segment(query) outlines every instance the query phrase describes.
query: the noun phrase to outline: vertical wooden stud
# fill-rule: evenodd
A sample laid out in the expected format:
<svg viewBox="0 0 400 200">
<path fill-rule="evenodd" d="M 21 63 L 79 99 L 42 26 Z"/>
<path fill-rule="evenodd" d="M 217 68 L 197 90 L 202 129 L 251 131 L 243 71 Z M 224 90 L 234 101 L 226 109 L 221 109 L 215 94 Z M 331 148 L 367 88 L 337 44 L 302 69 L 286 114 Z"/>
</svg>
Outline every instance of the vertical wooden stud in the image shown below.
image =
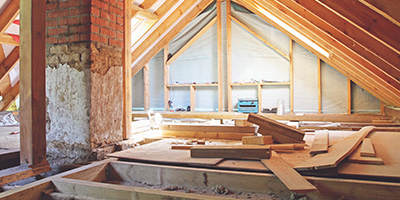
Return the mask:
<svg viewBox="0 0 400 200">
<path fill-rule="evenodd" d="M 124 37 L 123 60 L 123 89 L 124 95 L 123 112 L 122 135 L 123 139 L 130 139 L 132 132 L 131 128 L 132 116 L 132 84 L 131 65 L 132 61 L 131 60 L 131 16 L 130 8 L 131 2 L 129 1 L 124 1 Z"/>
<path fill-rule="evenodd" d="M 293 69 L 293 40 L 294 39 L 290 38 L 290 50 L 289 54 L 290 70 L 290 112 L 293 113 L 294 111 L 294 90 Z"/>
<path fill-rule="evenodd" d="M 381 115 L 385 115 L 385 105 L 381 100 L 380 102 L 380 113 Z"/>
<path fill-rule="evenodd" d="M 320 58 L 318 58 L 318 70 L 317 68 L 318 72 L 318 114 L 321 114 L 322 112 L 322 98 L 321 100 L 322 95 L 321 80 L 321 62 L 322 62 Z"/>
<path fill-rule="evenodd" d="M 43 165 L 48 165 L 46 158 L 46 106 L 45 83 L 45 68 L 46 64 L 45 59 L 46 31 L 46 0 L 23 0 L 20 6 L 21 11 L 20 56 L 20 77 L 21 113 L 20 118 L 21 140 L 20 138 L 21 148 L 20 155 L 21 163 L 29 164 L 33 167 Z"/>
<path fill-rule="evenodd" d="M 168 88 L 169 80 L 169 65 L 167 63 L 169 56 L 169 48 L 168 43 L 164 48 L 164 101 L 165 111 L 169 111 L 169 86 Z"/>
<path fill-rule="evenodd" d="M 226 2 L 226 20 L 227 44 L 227 89 L 228 107 L 228 111 L 231 112 L 232 112 L 233 107 L 232 102 L 232 85 L 231 87 L 232 79 L 232 48 L 231 44 L 232 40 L 231 25 L 231 17 L 230 19 L 231 11 L 231 2 L 232 1 L 228 0 Z"/>
<path fill-rule="evenodd" d="M 145 111 L 149 110 L 150 102 L 150 91 L 149 84 L 149 63 L 148 63 L 144 66 L 143 71 L 143 76 L 144 94 L 144 109 Z"/>
<path fill-rule="evenodd" d="M 192 84 L 190 87 L 190 111 L 195 111 L 195 102 L 196 98 L 195 93 L 195 88 Z"/>
<path fill-rule="evenodd" d="M 257 87 L 258 91 L 258 112 L 261 113 L 262 109 L 262 85 L 260 84 L 259 83 Z"/>
<path fill-rule="evenodd" d="M 352 94 L 351 90 L 352 82 L 350 79 L 350 78 L 347 79 L 348 85 L 347 83 L 348 87 L 348 104 L 347 108 L 348 106 L 348 110 L 347 112 L 348 114 L 352 114 L 352 110 L 351 112 L 352 106 L 352 102 L 351 104 L 352 98 Z"/>
<path fill-rule="evenodd" d="M 221 0 L 217 0 L 217 40 L 218 60 L 218 111 L 221 112 L 223 111 L 223 96 L 222 79 L 223 81 L 222 72 L 222 27 L 221 4 Z"/>
</svg>

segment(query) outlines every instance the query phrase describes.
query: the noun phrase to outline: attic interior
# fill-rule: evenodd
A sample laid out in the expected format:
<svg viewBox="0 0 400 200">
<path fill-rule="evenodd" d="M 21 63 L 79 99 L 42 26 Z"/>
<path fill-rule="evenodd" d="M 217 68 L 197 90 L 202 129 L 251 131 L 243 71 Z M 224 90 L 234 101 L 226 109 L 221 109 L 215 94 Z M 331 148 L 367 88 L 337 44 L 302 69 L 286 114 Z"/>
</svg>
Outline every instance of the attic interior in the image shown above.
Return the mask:
<svg viewBox="0 0 400 200">
<path fill-rule="evenodd" d="M 395 0 L 314 0 L 66 0 L 6 0 L 0 3 L 0 117 L 0 187 L 0 199 L 304 199 L 397 199 L 400 194 L 400 159 L 397 155 L 400 142 L 400 69 L 400 3 Z"/>
</svg>

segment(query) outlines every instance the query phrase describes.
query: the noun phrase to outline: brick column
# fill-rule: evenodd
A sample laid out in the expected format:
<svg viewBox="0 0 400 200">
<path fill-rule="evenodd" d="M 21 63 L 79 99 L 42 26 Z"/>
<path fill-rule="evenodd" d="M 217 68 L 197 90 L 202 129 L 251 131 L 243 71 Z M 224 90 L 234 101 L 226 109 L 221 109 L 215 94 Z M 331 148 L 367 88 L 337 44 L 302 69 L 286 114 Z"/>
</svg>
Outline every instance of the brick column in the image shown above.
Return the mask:
<svg viewBox="0 0 400 200">
<path fill-rule="evenodd" d="M 123 109 L 122 76 L 123 18 L 123 0 L 69 0 L 61 2 L 57 0 L 47 0 L 47 40 L 46 53 L 47 131 L 47 142 L 49 162 L 54 166 L 83 161 L 94 148 L 122 140 L 122 113 Z"/>
</svg>

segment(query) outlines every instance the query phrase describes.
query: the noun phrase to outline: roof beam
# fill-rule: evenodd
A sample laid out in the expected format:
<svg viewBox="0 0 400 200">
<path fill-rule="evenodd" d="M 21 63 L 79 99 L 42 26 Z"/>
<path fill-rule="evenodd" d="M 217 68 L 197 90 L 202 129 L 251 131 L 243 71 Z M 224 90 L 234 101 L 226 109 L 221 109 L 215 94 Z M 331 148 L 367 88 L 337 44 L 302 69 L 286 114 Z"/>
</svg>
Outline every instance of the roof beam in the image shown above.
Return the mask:
<svg viewBox="0 0 400 200">
<path fill-rule="evenodd" d="M 158 20 L 159 18 L 159 16 L 149 11 L 148 11 L 145 9 L 135 5 L 136 4 L 131 4 L 131 16 L 135 16 L 136 12 L 137 13 L 148 18 L 149 19 Z"/>
<path fill-rule="evenodd" d="M 19 60 L 19 47 L 15 47 L 9 55 L 0 65 L 0 82 L 6 77 Z"/>
<path fill-rule="evenodd" d="M 3 95 L 2 94 L 3 98 L 0 102 L 0 110 L 3 111 L 9 108 L 12 103 L 16 100 L 19 95 L 19 80 L 8 92 Z"/>
<path fill-rule="evenodd" d="M 290 59 L 289 56 L 284 53 L 276 47 L 273 45 L 268 41 L 259 35 L 254 31 L 241 22 L 233 16 L 231 14 L 230 17 L 233 20 L 245 29 L 256 37 L 263 42 L 268 46 L 270 47 L 282 56 L 288 60 Z"/>
<path fill-rule="evenodd" d="M 173 62 L 185 51 L 196 41 L 216 23 L 216 17 L 215 17 L 194 36 L 181 48 L 167 61 L 167 65 L 171 65 L 172 61 Z"/>
<path fill-rule="evenodd" d="M 368 60 L 388 74 L 400 80 L 400 56 L 399 54 L 366 33 L 353 24 L 347 22 L 342 16 L 335 13 L 331 10 L 322 5 L 318 1 L 299 0 L 295 1 L 289 0 L 277 0 L 294 11 L 303 18 L 311 22 L 319 28 L 324 31 L 331 34 L 334 38 L 356 53 Z"/>
<path fill-rule="evenodd" d="M 166 20 L 148 37 L 132 52 L 132 63 L 133 61 L 132 76 L 133 76 L 148 62 L 174 37 L 191 21 L 203 10 L 213 1 L 211 0 L 198 0 L 194 2 L 190 1 L 184 1 L 172 14 L 168 16 Z"/>
<path fill-rule="evenodd" d="M 359 1 L 337 0 L 334 1 L 330 0 L 318 0 L 323 4 L 337 12 L 341 15 L 345 17 L 350 22 L 360 27 L 367 33 L 383 42 L 388 46 L 395 50 L 400 51 L 400 27 L 393 23 L 389 20 L 383 16 L 369 8 L 365 5 Z"/>
<path fill-rule="evenodd" d="M 18 0 L 11 0 L 11 1 L 7 6 L 4 11 L 0 14 L 0 34 L 3 34 L 11 24 L 18 15 L 19 14 L 20 6 L 20 1 Z"/>
<path fill-rule="evenodd" d="M 378 71 L 375 66 L 372 65 L 367 61 L 363 59 L 347 48 L 344 48 L 342 44 L 337 42 L 331 35 L 323 31 L 288 8 L 275 0 L 263 0 L 265 1 L 256 0 L 252 1 L 248 0 L 235 0 L 276 27 L 283 32 L 291 37 L 297 42 L 321 58 L 327 63 L 335 68 L 344 75 L 349 77 L 355 82 L 375 96 L 383 101 L 387 104 L 400 106 L 400 91 L 391 85 L 393 79 L 386 74 Z M 326 55 L 316 50 L 297 36 L 282 27 L 285 25 L 301 34 L 309 40 L 313 42 L 322 49 L 329 49 L 329 57 Z"/>
<path fill-rule="evenodd" d="M 140 6 L 141 7 L 146 10 L 151 8 L 158 0 L 147 0 L 143 2 Z"/>
<path fill-rule="evenodd" d="M 6 44 L 15 46 L 19 46 L 19 42 L 15 41 L 10 35 L 6 34 L 0 34 L 0 43 L 2 44 Z"/>
<path fill-rule="evenodd" d="M 380 0 L 358 0 L 362 3 L 367 6 L 371 9 L 380 14 L 389 20 L 394 23 L 398 26 L 400 26 L 400 12 L 399 14 L 398 9 L 400 6 L 400 1 L 392 0 L 394 1 Z"/>
</svg>

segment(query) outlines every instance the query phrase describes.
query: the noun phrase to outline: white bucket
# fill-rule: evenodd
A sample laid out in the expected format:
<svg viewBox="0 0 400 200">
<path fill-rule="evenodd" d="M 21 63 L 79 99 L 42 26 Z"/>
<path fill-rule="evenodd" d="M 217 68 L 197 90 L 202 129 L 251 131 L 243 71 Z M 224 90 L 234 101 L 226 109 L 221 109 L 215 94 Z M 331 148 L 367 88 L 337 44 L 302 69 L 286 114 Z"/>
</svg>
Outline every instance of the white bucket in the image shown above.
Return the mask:
<svg viewBox="0 0 400 200">
<path fill-rule="evenodd" d="M 285 111 L 284 105 L 284 101 L 282 100 L 278 100 L 277 107 L 277 115 L 283 115 Z"/>
</svg>

